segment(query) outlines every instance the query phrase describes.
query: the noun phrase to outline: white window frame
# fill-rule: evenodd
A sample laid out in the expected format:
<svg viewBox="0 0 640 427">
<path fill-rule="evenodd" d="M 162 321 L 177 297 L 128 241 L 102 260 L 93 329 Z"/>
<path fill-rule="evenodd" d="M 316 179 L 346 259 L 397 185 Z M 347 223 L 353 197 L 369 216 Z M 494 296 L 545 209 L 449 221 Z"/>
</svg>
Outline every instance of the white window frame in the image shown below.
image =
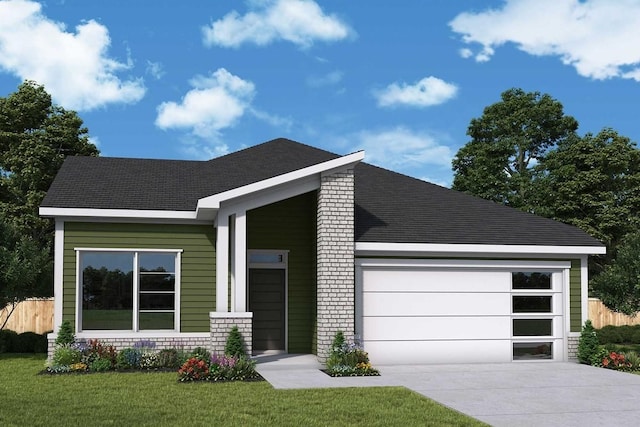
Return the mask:
<svg viewBox="0 0 640 427">
<path fill-rule="evenodd" d="M 543 344 L 552 342 L 551 359 L 542 359 L 540 362 L 554 360 L 562 360 L 564 356 L 563 345 L 564 334 L 563 329 L 564 325 L 563 318 L 568 317 L 568 313 L 564 313 L 563 305 L 564 276 L 563 272 L 553 269 L 535 268 L 537 269 L 526 269 L 512 270 L 512 274 L 520 272 L 529 272 L 550 273 L 550 289 L 514 289 L 512 282 L 511 293 L 511 340 L 512 362 L 528 362 L 537 361 L 534 359 L 526 359 L 518 360 L 513 358 L 513 352 L 514 344 L 519 343 L 538 343 Z M 529 312 L 515 313 L 513 310 L 513 296 L 551 296 L 551 312 Z M 551 335 L 537 336 L 518 336 L 514 335 L 513 324 L 514 319 L 532 320 L 539 319 L 551 320 Z"/>
<path fill-rule="evenodd" d="M 133 320 L 132 329 L 124 330 L 89 330 L 85 333 L 107 334 L 105 333 L 145 333 L 154 332 L 163 333 L 180 332 L 180 306 L 181 284 L 181 263 L 182 249 L 127 248 L 106 248 L 84 247 L 78 247 L 74 249 L 76 256 L 76 307 L 75 314 L 76 332 L 81 334 L 84 332 L 82 328 L 82 306 L 83 296 L 81 262 L 81 257 L 83 253 L 94 252 L 127 252 L 133 254 Z M 139 280 L 139 253 L 173 253 L 175 256 L 175 266 L 174 273 L 175 277 L 174 300 L 174 329 L 147 330 L 140 331 L 139 326 L 139 316 L 140 312 L 139 303 L 139 295 L 140 291 Z"/>
</svg>

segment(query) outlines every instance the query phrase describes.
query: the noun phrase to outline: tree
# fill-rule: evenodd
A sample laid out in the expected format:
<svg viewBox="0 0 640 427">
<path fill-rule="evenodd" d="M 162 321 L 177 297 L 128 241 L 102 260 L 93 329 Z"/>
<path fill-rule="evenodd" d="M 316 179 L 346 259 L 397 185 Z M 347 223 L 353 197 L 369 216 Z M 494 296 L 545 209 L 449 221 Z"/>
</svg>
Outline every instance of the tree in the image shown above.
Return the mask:
<svg viewBox="0 0 640 427">
<path fill-rule="evenodd" d="M 525 210 L 531 210 L 528 201 L 531 191 L 530 185 L 533 178 L 533 166 L 542 159 L 547 152 L 559 142 L 574 134 L 578 126 L 577 120 L 564 114 L 562 104 L 547 94 L 536 92 L 525 93 L 522 89 L 514 88 L 501 93 L 501 101 L 485 108 L 482 116 L 471 120 L 467 133 L 472 140 L 459 150 L 452 163 L 454 174 L 453 188 L 487 199 Z"/>
<path fill-rule="evenodd" d="M 0 217 L 0 271 L 0 309 L 6 312 L 6 319 L 0 326 L 0 330 L 3 329 L 18 304 L 28 298 L 50 295 L 51 291 L 47 277 L 52 273 L 52 263 L 48 247 L 43 247 L 32 236 L 22 235 L 7 221 Z"/>
<path fill-rule="evenodd" d="M 635 315 L 640 309 L 640 231 L 628 235 L 618 249 L 616 257 L 610 265 L 606 266 L 603 272 L 592 280 L 591 285 L 594 293 L 606 306 L 615 311 L 630 315 Z"/>
<path fill-rule="evenodd" d="M 50 244 L 52 232 L 51 220 L 38 217 L 38 208 L 66 156 L 75 155 L 98 155 L 98 149 L 88 140 L 87 131 L 76 112 L 67 110 L 52 103 L 51 97 L 42 86 L 30 81 L 25 81 L 16 91 L 5 98 L 0 98 L 0 211 L 17 229 L 21 233 L 29 235 L 44 245 Z"/>
<path fill-rule="evenodd" d="M 577 226 L 591 235 L 605 243 L 608 249 L 608 255 L 595 260 L 592 272 L 597 273 L 615 257 L 617 247 L 626 235 L 640 229 L 640 152 L 633 141 L 606 127 L 595 136 L 589 133 L 581 138 L 575 135 L 559 143 L 558 147 L 550 152 L 536 167 L 540 172 L 537 176 L 532 197 L 532 204 L 536 205 L 535 213 Z"/>
</svg>

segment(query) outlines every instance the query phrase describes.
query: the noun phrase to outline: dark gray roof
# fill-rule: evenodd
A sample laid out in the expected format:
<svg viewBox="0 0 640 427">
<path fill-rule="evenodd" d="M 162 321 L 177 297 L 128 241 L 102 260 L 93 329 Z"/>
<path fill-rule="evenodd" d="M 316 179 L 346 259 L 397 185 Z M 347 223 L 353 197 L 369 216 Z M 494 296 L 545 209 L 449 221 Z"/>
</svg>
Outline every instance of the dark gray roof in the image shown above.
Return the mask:
<svg viewBox="0 0 640 427">
<path fill-rule="evenodd" d="M 285 139 L 278 139 L 207 161 L 189 161 L 91 157 L 68 157 L 64 163 L 41 206 L 45 207 L 70 208 L 163 210 L 195 211 L 198 199 L 340 157 L 336 154 Z M 600 242 L 575 227 L 539 217 L 361 162 L 355 169 L 356 242 L 406 243 L 471 244 L 583 246 L 603 246 Z"/>
</svg>

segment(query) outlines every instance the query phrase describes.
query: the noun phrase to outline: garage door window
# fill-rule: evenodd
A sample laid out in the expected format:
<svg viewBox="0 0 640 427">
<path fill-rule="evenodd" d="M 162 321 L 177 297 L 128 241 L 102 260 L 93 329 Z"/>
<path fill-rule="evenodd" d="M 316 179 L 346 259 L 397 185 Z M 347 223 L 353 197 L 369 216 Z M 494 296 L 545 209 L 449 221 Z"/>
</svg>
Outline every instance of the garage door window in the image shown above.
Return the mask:
<svg viewBox="0 0 640 427">
<path fill-rule="evenodd" d="M 561 316 L 554 314 L 554 298 L 558 297 L 554 289 L 551 272 L 512 272 L 512 340 L 513 360 L 530 360 L 553 359 L 553 342 L 549 340 L 554 338 L 554 322 L 561 321 Z"/>
</svg>

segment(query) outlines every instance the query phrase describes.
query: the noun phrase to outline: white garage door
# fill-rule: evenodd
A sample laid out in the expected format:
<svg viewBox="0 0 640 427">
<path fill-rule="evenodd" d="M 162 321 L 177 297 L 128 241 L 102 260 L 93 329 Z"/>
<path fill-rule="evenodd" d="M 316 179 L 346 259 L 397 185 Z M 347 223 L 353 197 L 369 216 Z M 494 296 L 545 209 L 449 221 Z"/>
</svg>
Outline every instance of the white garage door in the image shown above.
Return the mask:
<svg viewBox="0 0 640 427">
<path fill-rule="evenodd" d="M 508 265 L 494 266 L 481 264 L 446 266 L 412 260 L 394 260 L 387 263 L 378 260 L 369 262 L 358 262 L 357 309 L 357 332 L 360 336 L 373 364 L 458 363 L 508 362 L 514 360 L 546 360 L 562 359 L 564 354 L 562 309 L 564 304 L 562 290 L 563 270 L 553 265 Z"/>
</svg>

